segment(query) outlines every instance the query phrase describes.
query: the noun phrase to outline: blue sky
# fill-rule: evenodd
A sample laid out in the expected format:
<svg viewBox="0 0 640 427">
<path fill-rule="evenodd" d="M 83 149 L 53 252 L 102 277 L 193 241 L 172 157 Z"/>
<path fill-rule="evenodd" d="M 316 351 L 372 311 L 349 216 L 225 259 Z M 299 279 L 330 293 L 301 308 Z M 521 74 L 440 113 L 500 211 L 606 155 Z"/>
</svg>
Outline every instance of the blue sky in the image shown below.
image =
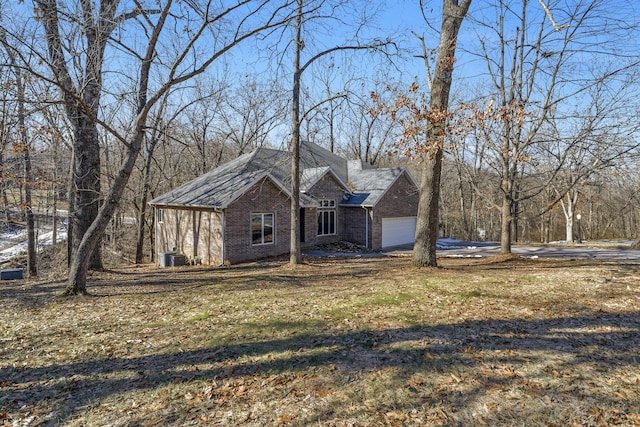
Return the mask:
<svg viewBox="0 0 640 427">
<path fill-rule="evenodd" d="M 391 37 L 400 47 L 419 51 L 418 41 L 411 34 L 411 30 L 426 35 L 429 46 L 435 48 L 437 44 L 437 33 L 428 28 L 420 13 L 419 0 L 401 0 L 380 2 L 363 0 L 355 0 L 353 4 L 358 13 L 373 13 L 373 18 L 370 22 L 369 28 L 361 32 L 363 41 L 375 37 L 384 38 Z M 465 76 L 470 76 L 485 68 L 484 64 L 478 67 L 478 60 L 469 55 L 468 49 L 477 53 L 477 39 L 491 33 L 478 22 L 492 23 L 496 15 L 491 5 L 496 3 L 492 0 L 473 0 L 469 14 L 460 32 L 457 69 L 456 73 L 461 73 Z M 619 19 L 621 23 L 630 24 L 640 19 L 636 2 L 632 0 L 600 0 L 602 18 Z M 336 25 L 336 22 L 327 22 L 329 28 L 313 27 L 309 38 L 315 38 L 319 48 L 328 47 L 350 39 L 354 30 L 346 25 Z M 429 22 L 434 29 L 438 30 L 441 10 L 440 0 L 425 0 Z M 423 65 L 419 59 L 409 58 L 401 66 L 408 76 L 423 73 Z M 628 54 L 637 54 L 639 37 L 630 37 L 625 40 L 621 38 L 615 39 Z M 248 44 L 243 48 L 249 53 L 248 58 L 242 58 L 242 52 L 236 52 L 232 54 L 235 60 L 245 64 L 253 60 L 253 46 Z M 12 9 L 16 7 L 29 14 L 33 7 L 33 2 L 28 0 L 17 5 L 13 2 L 5 3 L 5 7 Z M 530 13 L 543 13 L 537 0 L 530 0 Z M 559 9 L 553 9 L 556 20 L 561 23 L 565 20 Z M 564 4 L 589 3 L 584 0 L 565 0 Z M 513 0 L 514 7 L 518 8 L 521 2 Z M 557 0 L 543 0 L 553 5 Z M 346 24 L 351 19 L 347 15 Z M 362 69 L 365 73 L 372 70 Z"/>
<path fill-rule="evenodd" d="M 424 85 L 424 65 L 421 59 L 411 56 L 421 52 L 418 40 L 410 33 L 414 31 L 426 35 L 428 47 L 435 48 L 438 42 L 437 30 L 440 25 L 440 0 L 424 1 L 433 8 L 427 11 L 431 28 L 425 23 L 420 12 L 418 0 L 399 0 L 392 2 L 374 2 L 363 0 L 356 0 L 353 4 L 358 13 L 373 13 L 369 28 L 359 33 L 363 42 L 375 37 L 384 39 L 391 37 L 404 51 L 405 59 L 394 58 L 394 65 L 379 57 L 373 57 L 363 52 L 346 54 L 346 61 L 336 56 L 336 63 L 346 75 L 350 73 L 371 79 L 353 90 L 360 90 L 363 96 L 377 88 L 376 82 L 385 71 L 391 74 L 385 78 L 398 80 L 407 86 L 417 77 Z M 600 4 L 599 17 L 592 22 L 594 27 L 608 19 L 609 30 L 587 38 L 583 41 L 598 41 L 604 43 L 597 50 L 613 52 L 615 46 L 619 49 L 620 56 L 598 57 L 592 52 L 575 53 L 574 74 L 595 73 L 596 68 L 630 61 L 637 57 L 640 50 L 637 33 L 624 34 L 620 26 L 635 23 L 639 18 L 635 2 L 630 0 L 602 0 Z M 485 39 L 490 45 L 492 32 L 491 26 L 495 26 L 496 14 L 492 0 L 474 0 L 460 32 L 454 81 L 454 96 L 460 99 L 472 92 L 481 90 L 486 81 L 486 63 L 477 54 L 479 50 L 478 39 Z M 271 79 L 275 74 L 274 63 L 259 59 L 264 46 L 250 41 L 240 49 L 233 51 L 226 61 L 217 63 L 210 69 L 213 75 L 221 75 L 229 70 L 237 75 L 249 75 L 262 71 L 258 78 Z M 351 41 L 355 30 L 348 24 L 356 24 L 355 15 L 344 14 L 345 23 L 341 25 L 336 21 L 328 21 L 320 25 L 311 24 L 305 37 L 310 47 L 304 51 L 303 61 L 324 48 Z M 537 0 L 530 0 L 530 14 L 544 15 L 544 13 Z M 309 70 L 303 77 L 303 83 L 310 87 L 314 86 L 313 70 Z M 562 25 L 567 18 L 557 9 L 553 9 L 555 19 Z M 31 13 L 32 3 L 28 0 L 18 6 L 26 13 Z M 289 55 L 283 55 L 281 65 L 284 70 L 291 64 Z M 334 87 L 335 92 L 343 90 L 344 82 L 337 78 Z M 587 2 L 584 0 L 564 0 L 563 5 L 573 5 Z M 285 73 L 281 84 L 286 88 L 291 78 Z M 507 26 L 512 29 L 518 24 L 507 18 Z M 116 61 L 110 64 L 114 69 L 126 63 Z M 285 34 L 282 39 L 283 45 L 290 40 L 290 36 Z M 518 7 L 522 2 L 513 0 L 514 7 Z M 4 3 L 10 7 L 16 7 L 16 3 Z M 113 59 L 119 53 L 115 52 L 110 54 Z M 317 63 L 324 67 L 325 63 Z"/>
</svg>

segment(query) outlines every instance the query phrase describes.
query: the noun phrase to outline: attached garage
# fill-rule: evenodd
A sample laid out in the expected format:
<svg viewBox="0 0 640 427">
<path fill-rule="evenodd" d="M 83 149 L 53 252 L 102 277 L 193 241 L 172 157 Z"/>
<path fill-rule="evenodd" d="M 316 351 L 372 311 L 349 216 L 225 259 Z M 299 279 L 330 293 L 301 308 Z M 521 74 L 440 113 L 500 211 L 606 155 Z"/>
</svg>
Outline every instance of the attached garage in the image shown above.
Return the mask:
<svg viewBox="0 0 640 427">
<path fill-rule="evenodd" d="M 382 246 L 383 248 L 414 243 L 415 239 L 416 225 L 416 217 L 403 217 L 399 218 L 382 218 Z"/>
</svg>

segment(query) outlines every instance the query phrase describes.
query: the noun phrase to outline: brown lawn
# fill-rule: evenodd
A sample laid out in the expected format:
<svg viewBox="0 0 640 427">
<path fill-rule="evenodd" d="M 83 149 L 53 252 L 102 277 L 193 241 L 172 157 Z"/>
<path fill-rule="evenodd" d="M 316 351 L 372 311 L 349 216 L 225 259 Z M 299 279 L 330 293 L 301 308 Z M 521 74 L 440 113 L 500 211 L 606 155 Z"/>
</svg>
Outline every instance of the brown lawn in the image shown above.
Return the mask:
<svg viewBox="0 0 640 427">
<path fill-rule="evenodd" d="M 277 260 L 218 269 L 187 267 L 177 269 L 125 268 L 92 275 L 89 289 L 93 296 L 63 300 L 55 298 L 65 284 L 53 281 L 0 282 L 0 425 L 130 426 L 235 425 L 260 426 L 297 425 L 335 426 L 406 425 L 458 425 L 627 426 L 640 425 L 640 264 L 557 260 L 440 260 L 442 269 L 413 269 L 407 258 L 310 259 L 295 271 Z"/>
</svg>

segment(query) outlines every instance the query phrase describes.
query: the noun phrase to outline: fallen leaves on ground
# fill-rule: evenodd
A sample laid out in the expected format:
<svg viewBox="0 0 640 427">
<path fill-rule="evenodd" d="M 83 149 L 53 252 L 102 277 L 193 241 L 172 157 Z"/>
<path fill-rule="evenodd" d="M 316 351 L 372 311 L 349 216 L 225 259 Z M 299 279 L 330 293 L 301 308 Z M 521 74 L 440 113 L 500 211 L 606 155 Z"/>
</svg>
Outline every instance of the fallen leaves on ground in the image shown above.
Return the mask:
<svg viewBox="0 0 640 427">
<path fill-rule="evenodd" d="M 58 300 L 62 283 L 51 281 L 0 282 L 0 426 L 80 425 L 218 425 L 279 426 L 316 424 L 329 426 L 390 425 L 549 425 L 628 426 L 640 424 L 640 312 L 640 264 L 549 260 L 442 260 L 440 269 L 415 269 L 404 258 L 312 259 L 294 270 L 276 260 L 220 269 L 190 267 L 170 269 L 122 268 L 92 275 L 89 289 L 93 296 Z"/>
</svg>

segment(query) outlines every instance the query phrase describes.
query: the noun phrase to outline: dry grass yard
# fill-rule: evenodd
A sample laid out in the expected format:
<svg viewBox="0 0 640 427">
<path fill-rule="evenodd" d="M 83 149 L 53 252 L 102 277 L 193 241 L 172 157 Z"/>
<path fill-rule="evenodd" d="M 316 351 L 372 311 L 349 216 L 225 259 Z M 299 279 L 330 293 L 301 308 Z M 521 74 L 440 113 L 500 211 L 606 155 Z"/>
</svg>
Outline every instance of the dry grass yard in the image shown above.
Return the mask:
<svg viewBox="0 0 640 427">
<path fill-rule="evenodd" d="M 441 259 L 441 269 L 412 269 L 407 258 L 311 259 L 294 271 L 276 260 L 220 269 L 193 267 L 165 269 L 127 267 L 92 275 L 89 287 L 92 296 L 63 300 L 55 298 L 65 284 L 49 280 L 0 282 L 0 426 L 228 426 L 424 426 L 640 426 L 640 264 L 550 260 L 481 260 Z"/>
</svg>

